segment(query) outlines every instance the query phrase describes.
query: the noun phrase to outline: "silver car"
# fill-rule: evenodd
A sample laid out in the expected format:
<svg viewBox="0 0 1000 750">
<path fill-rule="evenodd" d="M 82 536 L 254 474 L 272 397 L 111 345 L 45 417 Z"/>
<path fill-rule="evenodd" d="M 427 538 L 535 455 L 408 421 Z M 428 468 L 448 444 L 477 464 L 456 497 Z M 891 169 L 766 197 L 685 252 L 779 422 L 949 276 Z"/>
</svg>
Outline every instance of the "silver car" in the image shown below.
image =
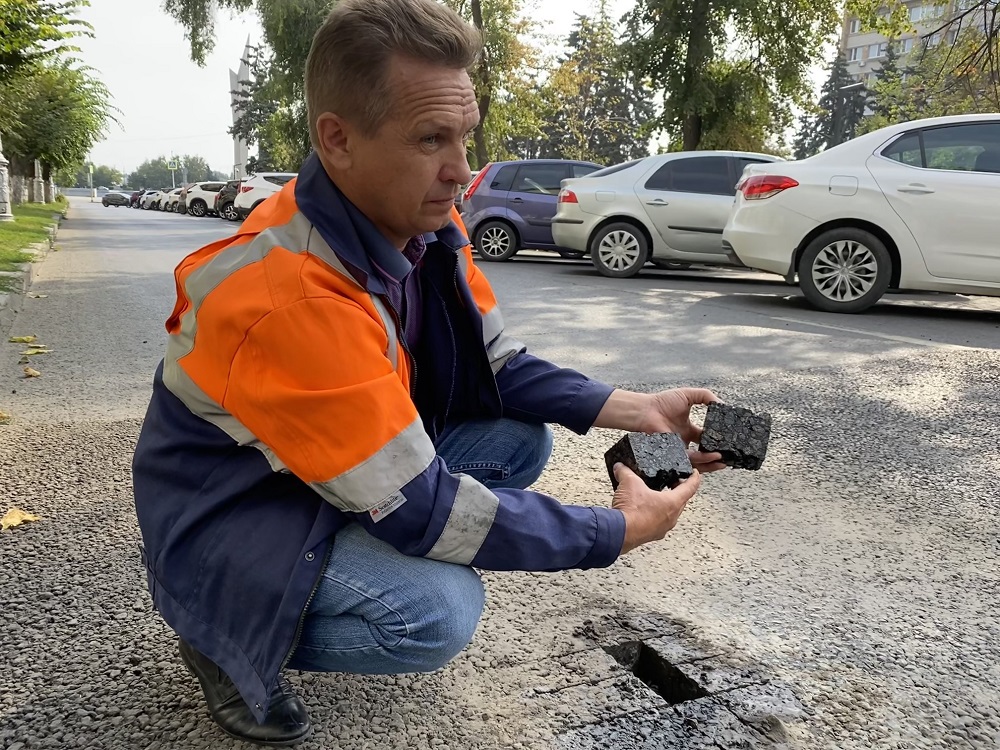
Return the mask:
<svg viewBox="0 0 1000 750">
<path fill-rule="evenodd" d="M 649 262 L 661 267 L 676 268 L 689 264 L 742 265 L 723 245 L 722 235 L 736 192 L 736 186 L 747 165 L 781 161 L 775 156 L 746 152 L 703 151 L 675 153 L 653 156 L 600 170 L 585 177 L 563 180 L 552 230 L 556 245 L 588 253 L 602 275 L 619 278 L 635 276 Z"/>
</svg>

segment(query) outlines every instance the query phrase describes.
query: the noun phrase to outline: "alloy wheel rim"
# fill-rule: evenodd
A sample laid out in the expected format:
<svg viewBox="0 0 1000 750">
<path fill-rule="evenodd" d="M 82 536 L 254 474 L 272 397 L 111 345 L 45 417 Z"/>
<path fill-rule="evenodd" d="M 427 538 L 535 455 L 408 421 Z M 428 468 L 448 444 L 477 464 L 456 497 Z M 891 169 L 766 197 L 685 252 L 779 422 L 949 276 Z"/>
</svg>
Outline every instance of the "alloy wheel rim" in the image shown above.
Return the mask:
<svg viewBox="0 0 1000 750">
<path fill-rule="evenodd" d="M 485 254 L 491 257 L 500 257 L 509 250 L 511 242 L 508 232 L 501 228 L 497 227 L 491 227 L 484 232 L 480 243 Z"/>
<path fill-rule="evenodd" d="M 641 250 L 637 237 L 628 231 L 618 230 L 608 233 L 601 241 L 598 248 L 598 253 L 601 263 L 610 270 L 618 272 L 624 271 L 630 268 L 638 262 Z"/>
<path fill-rule="evenodd" d="M 843 303 L 855 301 L 862 298 L 874 287 L 878 272 L 878 262 L 871 250 L 862 243 L 851 240 L 841 240 L 828 245 L 821 250 L 812 264 L 811 275 L 814 286 L 825 297 L 833 301 Z"/>
</svg>

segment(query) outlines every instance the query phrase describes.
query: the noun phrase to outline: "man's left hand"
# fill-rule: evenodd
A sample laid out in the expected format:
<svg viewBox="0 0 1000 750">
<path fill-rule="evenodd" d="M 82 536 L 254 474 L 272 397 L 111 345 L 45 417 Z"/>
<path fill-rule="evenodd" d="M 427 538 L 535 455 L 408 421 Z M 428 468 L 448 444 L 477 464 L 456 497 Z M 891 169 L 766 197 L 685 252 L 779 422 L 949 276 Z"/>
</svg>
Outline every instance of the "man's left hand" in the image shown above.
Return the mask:
<svg viewBox="0 0 1000 750">
<path fill-rule="evenodd" d="M 649 397 L 646 410 L 641 419 L 639 430 L 648 433 L 661 433 L 668 432 L 678 434 L 688 446 L 699 443 L 703 429 L 691 421 L 690 410 L 697 405 L 706 405 L 721 400 L 711 391 L 706 389 L 688 388 L 679 388 L 660 392 Z M 702 473 L 717 471 L 726 467 L 720 453 L 703 453 L 694 449 L 687 451 L 693 467 Z"/>
</svg>

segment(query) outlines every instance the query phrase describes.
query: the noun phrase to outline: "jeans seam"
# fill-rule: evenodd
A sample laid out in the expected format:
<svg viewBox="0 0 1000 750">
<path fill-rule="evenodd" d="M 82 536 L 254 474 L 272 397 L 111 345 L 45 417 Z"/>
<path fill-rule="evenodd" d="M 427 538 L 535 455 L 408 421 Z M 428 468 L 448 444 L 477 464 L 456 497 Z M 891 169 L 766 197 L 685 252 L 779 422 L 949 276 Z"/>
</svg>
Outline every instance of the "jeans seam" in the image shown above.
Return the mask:
<svg viewBox="0 0 1000 750">
<path fill-rule="evenodd" d="M 500 471 L 502 480 L 510 477 L 510 465 L 506 463 L 485 461 L 458 463 L 448 468 L 451 473 L 459 473 L 470 470 L 491 470 Z"/>
<path fill-rule="evenodd" d="M 409 624 L 405 618 L 393 607 L 389 605 L 377 596 L 373 596 L 368 592 L 351 583 L 333 577 L 324 572 L 323 576 L 335 584 L 340 585 L 371 601 L 377 602 L 388 611 L 395 615 L 402 624 L 404 631 L 404 635 L 400 636 L 397 642 L 390 646 L 385 646 L 381 644 L 376 645 L 380 648 L 394 648 L 405 640 L 410 637 Z M 373 626 L 369 621 L 369 630 Z"/>
</svg>

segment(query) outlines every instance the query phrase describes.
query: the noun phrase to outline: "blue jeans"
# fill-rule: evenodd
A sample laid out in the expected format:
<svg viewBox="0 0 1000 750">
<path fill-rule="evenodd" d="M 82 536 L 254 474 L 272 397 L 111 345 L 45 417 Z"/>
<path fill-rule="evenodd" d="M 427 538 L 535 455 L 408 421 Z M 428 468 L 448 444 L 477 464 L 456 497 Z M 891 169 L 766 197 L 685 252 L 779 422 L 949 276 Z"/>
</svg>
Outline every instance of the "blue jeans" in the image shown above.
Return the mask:
<svg viewBox="0 0 1000 750">
<path fill-rule="evenodd" d="M 367 533 L 359 524 L 351 524 L 337 533 L 332 553 L 307 613 L 301 639 L 288 666 L 297 670 L 367 674 L 392 674 L 435 671 L 455 657 L 472 639 L 484 606 L 484 590 L 479 575 L 470 567 L 405 555 Z M 552 450 L 552 434 L 547 427 L 505 419 L 462 423 L 446 430 L 437 443 L 437 451 L 452 472 L 468 474 L 490 488 L 526 488 L 540 476 Z"/>
</svg>

